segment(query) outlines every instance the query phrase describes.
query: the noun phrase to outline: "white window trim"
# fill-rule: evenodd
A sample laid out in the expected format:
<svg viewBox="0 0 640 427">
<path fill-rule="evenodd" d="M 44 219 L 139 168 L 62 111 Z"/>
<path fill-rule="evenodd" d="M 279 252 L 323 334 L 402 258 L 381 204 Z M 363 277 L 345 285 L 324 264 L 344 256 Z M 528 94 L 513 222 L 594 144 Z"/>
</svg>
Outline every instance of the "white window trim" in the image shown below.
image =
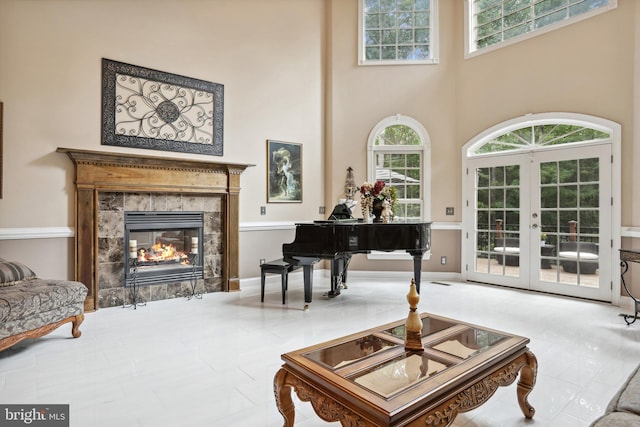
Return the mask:
<svg viewBox="0 0 640 427">
<path fill-rule="evenodd" d="M 576 16 L 541 28 L 493 45 L 479 49 L 475 49 L 473 26 L 473 15 L 471 12 L 473 0 L 465 0 L 464 16 L 465 20 L 464 33 L 465 47 L 464 58 L 467 59 L 497 50 L 547 33 L 573 24 L 617 8 L 617 0 L 610 0 L 609 5 Z"/>
<path fill-rule="evenodd" d="M 369 61 L 365 60 L 364 39 L 364 0 L 358 0 L 358 65 L 363 66 L 396 65 L 427 65 L 439 63 L 439 31 L 438 6 L 439 0 L 431 0 L 430 31 L 430 48 L 431 58 L 427 60 L 391 60 Z"/>
<path fill-rule="evenodd" d="M 384 151 L 421 151 L 422 155 L 422 221 L 431 223 L 431 143 L 429 134 L 422 124 L 413 118 L 403 115 L 398 114 L 385 118 L 376 124 L 369 134 L 367 146 L 367 179 L 370 183 L 375 181 L 375 152 Z M 395 146 L 391 147 L 375 146 L 375 142 L 376 138 L 381 131 L 386 128 L 395 125 L 404 125 L 409 127 L 417 133 L 422 143 L 422 146 Z M 373 251 L 368 255 L 368 259 L 383 259 L 390 260 L 413 259 L 412 256 L 404 251 L 387 252 L 379 251 Z M 423 259 L 428 260 L 430 257 L 430 250 L 424 254 Z"/>
</svg>

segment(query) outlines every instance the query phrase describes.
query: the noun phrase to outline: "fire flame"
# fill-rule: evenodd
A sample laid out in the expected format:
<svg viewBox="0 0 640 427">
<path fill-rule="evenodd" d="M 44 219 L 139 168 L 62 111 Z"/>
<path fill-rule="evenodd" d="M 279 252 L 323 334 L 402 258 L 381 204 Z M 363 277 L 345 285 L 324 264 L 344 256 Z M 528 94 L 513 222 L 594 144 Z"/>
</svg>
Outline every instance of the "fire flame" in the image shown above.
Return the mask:
<svg viewBox="0 0 640 427">
<path fill-rule="evenodd" d="M 156 244 L 152 245 L 149 251 L 142 249 L 138 249 L 138 261 L 143 262 L 179 261 L 184 264 L 188 264 L 188 256 L 184 251 L 179 251 L 171 244 L 164 244 L 158 241 Z"/>
</svg>

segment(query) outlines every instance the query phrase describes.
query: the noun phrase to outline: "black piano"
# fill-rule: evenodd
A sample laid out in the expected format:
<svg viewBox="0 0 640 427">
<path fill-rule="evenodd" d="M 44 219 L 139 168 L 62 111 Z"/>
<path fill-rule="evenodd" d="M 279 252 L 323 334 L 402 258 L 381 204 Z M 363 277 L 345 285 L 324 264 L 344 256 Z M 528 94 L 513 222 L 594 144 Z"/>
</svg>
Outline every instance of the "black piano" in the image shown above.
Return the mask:
<svg viewBox="0 0 640 427">
<path fill-rule="evenodd" d="M 339 295 L 341 287 L 346 287 L 347 271 L 349 263 L 353 254 L 366 254 L 372 251 L 387 251 L 404 250 L 414 257 L 414 277 L 418 293 L 420 289 L 421 264 L 423 255 L 430 247 L 430 223 L 420 222 L 366 223 L 353 220 L 332 220 L 296 224 L 296 233 L 294 242 L 283 244 L 283 257 L 288 263 L 304 266 L 304 284 L 305 306 L 312 302 L 313 265 L 322 259 L 331 259 L 331 291 L 327 294 L 330 298 Z"/>
</svg>

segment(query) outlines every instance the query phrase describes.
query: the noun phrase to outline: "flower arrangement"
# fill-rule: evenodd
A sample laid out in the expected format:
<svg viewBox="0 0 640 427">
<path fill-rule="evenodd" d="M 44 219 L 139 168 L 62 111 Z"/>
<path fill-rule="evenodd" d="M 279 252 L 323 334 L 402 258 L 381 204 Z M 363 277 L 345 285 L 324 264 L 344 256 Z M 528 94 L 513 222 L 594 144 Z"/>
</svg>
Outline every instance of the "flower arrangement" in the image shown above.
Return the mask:
<svg viewBox="0 0 640 427">
<path fill-rule="evenodd" d="M 394 211 L 397 199 L 396 189 L 392 186 L 386 186 L 384 181 L 378 180 L 374 183 L 364 182 L 360 188 L 361 198 L 361 206 L 363 217 L 367 217 L 371 214 L 374 200 L 377 199 L 382 201 L 384 207 L 382 216 L 387 219 L 393 216 L 393 211 Z"/>
</svg>

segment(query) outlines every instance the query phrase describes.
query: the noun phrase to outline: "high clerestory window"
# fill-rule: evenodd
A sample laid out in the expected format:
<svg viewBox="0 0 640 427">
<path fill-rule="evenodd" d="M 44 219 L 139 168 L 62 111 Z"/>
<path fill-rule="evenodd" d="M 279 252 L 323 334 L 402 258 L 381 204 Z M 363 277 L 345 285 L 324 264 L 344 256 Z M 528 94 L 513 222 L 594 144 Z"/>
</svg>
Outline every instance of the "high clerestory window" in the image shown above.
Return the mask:
<svg viewBox="0 0 640 427">
<path fill-rule="evenodd" d="M 617 7 L 617 0 L 466 0 L 466 26 L 466 52 L 467 56 L 505 46 L 579 21 L 610 10 Z"/>
<path fill-rule="evenodd" d="M 359 43 L 359 65 L 429 64 L 438 62 L 437 12 L 438 0 L 359 0 L 359 23 L 358 27 Z"/>
</svg>

